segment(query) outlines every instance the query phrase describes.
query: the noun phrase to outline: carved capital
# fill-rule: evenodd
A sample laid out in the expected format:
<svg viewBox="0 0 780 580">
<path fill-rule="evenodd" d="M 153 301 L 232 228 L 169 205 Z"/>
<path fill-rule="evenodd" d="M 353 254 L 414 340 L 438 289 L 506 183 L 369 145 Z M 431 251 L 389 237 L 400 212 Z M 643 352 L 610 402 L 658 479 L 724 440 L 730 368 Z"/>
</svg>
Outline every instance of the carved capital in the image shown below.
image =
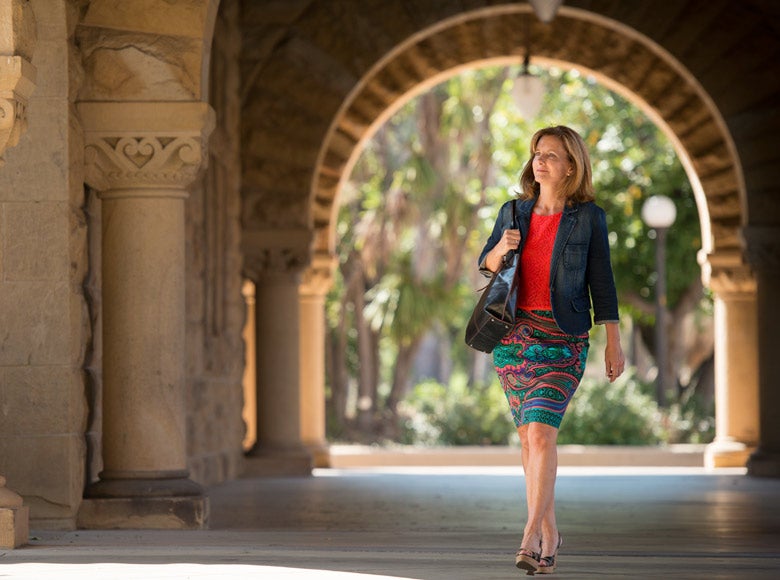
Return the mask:
<svg viewBox="0 0 780 580">
<path fill-rule="evenodd" d="M 746 256 L 749 263 L 757 272 L 771 272 L 777 274 L 780 270 L 780 227 L 774 226 L 746 226 L 741 231 L 741 236 Z"/>
<path fill-rule="evenodd" d="M 302 296 L 323 296 L 329 291 L 333 284 L 334 278 L 334 272 L 338 263 L 338 258 L 328 253 L 322 252 L 317 252 L 314 255 L 308 268 L 304 271 L 299 291 Z"/>
<path fill-rule="evenodd" d="M 85 133 L 85 179 L 88 184 L 101 192 L 103 198 L 127 195 L 130 190 L 134 196 L 159 195 L 160 190 L 173 191 L 173 195 L 186 195 L 186 189 L 197 177 L 207 162 L 207 139 L 214 127 L 214 112 L 206 103 L 176 102 L 159 103 L 80 103 L 78 107 Z"/>
<path fill-rule="evenodd" d="M 17 144 L 22 134 L 27 129 L 27 102 L 35 87 L 36 68 L 23 58 L 18 56 L 0 56 L 0 167 L 4 164 L 3 156 L 6 149 Z"/>
<path fill-rule="evenodd" d="M 297 278 L 311 261 L 312 231 L 308 229 L 279 229 L 277 230 L 252 230 L 244 231 L 242 239 L 242 247 L 244 255 L 244 272 L 247 277 L 257 283 L 269 278 L 288 277 L 293 276 Z"/>
<path fill-rule="evenodd" d="M 702 281 L 705 286 L 709 286 L 716 293 L 722 296 L 729 295 L 754 295 L 756 291 L 756 281 L 750 267 L 746 262 L 738 249 L 731 250 L 721 250 L 711 254 L 700 252 L 698 257 L 702 270 Z"/>
</svg>

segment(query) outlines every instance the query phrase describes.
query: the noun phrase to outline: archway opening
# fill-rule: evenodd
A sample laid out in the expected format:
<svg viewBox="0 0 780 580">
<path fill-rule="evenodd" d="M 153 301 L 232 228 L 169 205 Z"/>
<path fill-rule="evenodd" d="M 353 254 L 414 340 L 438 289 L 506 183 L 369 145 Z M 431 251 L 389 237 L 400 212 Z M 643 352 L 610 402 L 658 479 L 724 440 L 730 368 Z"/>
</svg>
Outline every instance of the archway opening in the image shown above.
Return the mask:
<svg viewBox="0 0 780 580">
<path fill-rule="evenodd" d="M 407 98 L 364 145 L 341 192 L 341 207 L 336 233 L 340 259 L 335 288 L 327 308 L 330 324 L 326 350 L 330 360 L 328 381 L 330 438 L 375 442 L 382 439 L 415 444 L 512 444 L 515 435 L 498 385 L 491 385 L 490 358 L 471 352 L 463 345 L 462 330 L 480 284 L 474 265 L 501 203 L 509 199 L 528 156 L 528 142 L 534 130 L 550 124 L 568 124 L 579 130 L 590 147 L 599 201 L 608 211 L 613 257 L 625 317 L 626 345 L 634 369 L 630 379 L 619 384 L 620 394 L 599 378 L 599 348 L 592 349 L 588 395 L 572 418 L 573 442 L 601 444 L 609 443 L 710 442 L 714 427 L 713 410 L 711 301 L 702 288 L 696 256 L 703 244 L 696 204 L 684 167 L 664 133 L 637 106 L 580 70 L 555 66 L 531 69 L 546 81 L 546 102 L 535 119 L 524 119 L 510 96 L 520 67 L 500 64 L 469 70 L 453 69 L 449 79 L 413 98 Z M 680 211 L 672 242 L 670 307 L 675 313 L 668 335 L 675 338 L 672 405 L 662 410 L 652 404 L 655 367 L 653 339 L 654 245 L 639 215 L 643 200 L 660 192 L 673 197 Z M 616 399 L 637 404 L 619 404 L 614 417 L 626 429 L 604 429 L 603 418 Z M 597 346 L 602 338 L 598 330 L 593 335 Z M 634 417 L 623 423 L 617 417 Z"/>
</svg>

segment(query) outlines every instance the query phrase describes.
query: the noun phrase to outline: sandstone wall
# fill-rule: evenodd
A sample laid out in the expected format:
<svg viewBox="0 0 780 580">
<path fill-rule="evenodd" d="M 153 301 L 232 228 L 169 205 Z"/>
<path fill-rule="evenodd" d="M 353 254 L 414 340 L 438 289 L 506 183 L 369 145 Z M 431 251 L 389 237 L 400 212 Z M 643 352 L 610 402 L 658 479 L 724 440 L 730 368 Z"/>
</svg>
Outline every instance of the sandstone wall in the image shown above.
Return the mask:
<svg viewBox="0 0 780 580">
<path fill-rule="evenodd" d="M 210 72 L 209 101 L 217 114 L 217 126 L 209 141 L 209 162 L 204 178 L 193 190 L 186 204 L 187 274 L 187 417 L 188 453 L 192 479 L 207 485 L 238 477 L 243 459 L 242 440 L 244 435 L 242 378 L 244 361 L 244 348 L 241 334 L 245 317 L 244 301 L 241 293 L 240 214 L 240 90 L 239 65 L 240 37 L 237 30 L 239 14 L 238 0 L 224 0 L 221 6 L 215 29 Z"/>
<path fill-rule="evenodd" d="M 16 148 L 5 151 L 5 165 L 0 171 L 0 370 L 0 469 L 7 478 L 9 486 L 22 495 L 31 512 L 32 526 L 72 528 L 83 491 L 85 452 L 84 434 L 87 416 L 83 367 L 86 349 L 91 340 L 87 309 L 82 287 L 88 267 L 82 167 L 83 147 L 80 128 L 71 115 L 73 97 L 81 76 L 72 39 L 76 16 L 70 3 L 63 0 L 32 0 L 31 4 L 36 18 L 37 42 L 32 62 L 37 69 L 37 86 L 27 106 L 29 127 Z"/>
</svg>

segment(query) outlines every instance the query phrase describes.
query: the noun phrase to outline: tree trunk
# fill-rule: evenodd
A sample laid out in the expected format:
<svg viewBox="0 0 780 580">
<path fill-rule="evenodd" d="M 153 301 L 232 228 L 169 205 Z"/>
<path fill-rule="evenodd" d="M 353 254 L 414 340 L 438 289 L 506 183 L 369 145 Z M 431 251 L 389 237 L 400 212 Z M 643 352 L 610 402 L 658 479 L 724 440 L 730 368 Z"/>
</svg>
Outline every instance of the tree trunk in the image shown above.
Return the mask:
<svg viewBox="0 0 780 580">
<path fill-rule="evenodd" d="M 390 416 L 389 418 L 395 425 L 397 417 L 397 409 L 399 403 L 407 393 L 409 385 L 409 380 L 415 357 L 419 348 L 420 340 L 419 338 L 406 345 L 402 344 L 398 346 L 398 352 L 396 360 L 396 364 L 393 375 L 393 380 L 390 393 L 386 402 L 386 408 Z"/>
<path fill-rule="evenodd" d="M 353 279 L 351 298 L 354 305 L 354 311 L 355 327 L 357 331 L 357 344 L 359 366 L 358 375 L 357 424 L 360 431 L 366 433 L 371 431 L 373 424 L 375 406 L 374 393 L 376 392 L 374 364 L 374 342 L 370 327 L 364 316 L 365 302 L 365 286 L 362 268 L 357 272 Z"/>
<path fill-rule="evenodd" d="M 326 362 L 330 379 L 330 396 L 329 401 L 332 412 L 331 416 L 335 419 L 337 430 L 343 429 L 345 424 L 347 397 L 349 380 L 346 364 L 346 341 L 347 332 L 345 320 L 343 316 L 339 321 L 338 327 L 326 335 L 327 355 Z"/>
</svg>

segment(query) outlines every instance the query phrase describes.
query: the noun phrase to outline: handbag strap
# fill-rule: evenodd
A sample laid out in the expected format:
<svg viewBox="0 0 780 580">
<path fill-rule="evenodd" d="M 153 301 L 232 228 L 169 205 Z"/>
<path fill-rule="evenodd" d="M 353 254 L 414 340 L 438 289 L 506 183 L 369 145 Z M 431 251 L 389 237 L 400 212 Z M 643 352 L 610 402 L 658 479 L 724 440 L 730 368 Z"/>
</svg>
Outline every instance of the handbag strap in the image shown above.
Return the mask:
<svg viewBox="0 0 780 580">
<path fill-rule="evenodd" d="M 511 205 L 511 220 L 510 227 L 504 229 L 510 229 L 515 226 L 516 214 L 516 204 L 517 200 L 512 200 Z M 503 256 L 502 261 L 502 268 L 507 266 L 516 250 L 511 250 Z"/>
<path fill-rule="evenodd" d="M 504 302 L 504 311 L 505 313 L 512 293 L 517 291 L 519 266 L 519 257 L 518 262 L 515 267 L 515 269 L 510 287 Z M 507 266 L 510 262 L 514 254 L 519 252 L 519 248 L 518 250 L 512 250 L 504 256 L 504 264 L 502 268 Z M 512 221 L 511 225 L 514 226 L 515 222 L 516 200 L 512 200 Z"/>
</svg>

